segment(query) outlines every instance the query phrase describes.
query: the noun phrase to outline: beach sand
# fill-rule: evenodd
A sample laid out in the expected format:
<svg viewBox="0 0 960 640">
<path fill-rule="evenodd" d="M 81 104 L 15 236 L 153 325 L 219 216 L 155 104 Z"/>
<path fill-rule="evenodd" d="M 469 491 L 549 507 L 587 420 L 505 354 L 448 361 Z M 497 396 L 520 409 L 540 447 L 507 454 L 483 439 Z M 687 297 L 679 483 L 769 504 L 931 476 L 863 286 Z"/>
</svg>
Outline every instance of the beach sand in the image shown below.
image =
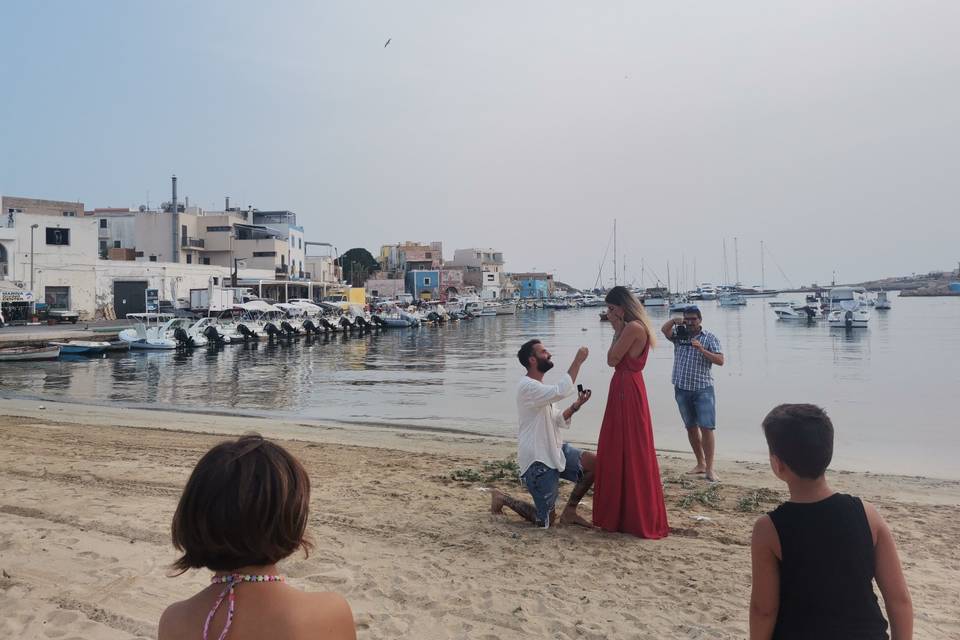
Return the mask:
<svg viewBox="0 0 960 640">
<path fill-rule="evenodd" d="M 786 495 L 763 463 L 722 461 L 714 505 L 703 481 L 682 475 L 691 464 L 690 456 L 664 452 L 660 458 L 670 522 L 677 532 L 666 540 L 652 541 L 570 527 L 537 531 L 513 515 L 491 515 L 485 483 L 451 480 L 452 472 L 482 469 L 482 462 L 509 458 L 516 452 L 513 441 L 435 432 L 402 432 L 373 428 L 345 429 L 235 417 L 4 400 L 0 409 L 0 638 L 105 640 L 155 637 L 157 620 L 165 606 L 204 587 L 210 575 L 203 571 L 170 578 L 169 563 L 176 557 L 169 541 L 170 521 L 182 487 L 198 457 L 225 435 L 256 430 L 283 442 L 305 464 L 313 483 L 309 532 L 316 546 L 308 559 L 299 553 L 281 565 L 292 584 L 308 590 L 335 590 L 346 596 L 353 608 L 360 638 L 746 638 L 750 579 L 749 535 L 755 518 L 775 504 L 763 501 L 755 513 L 739 511 L 738 503 L 762 488 Z M 892 525 L 914 601 L 917 638 L 959 638 L 960 629 L 960 482 L 924 478 L 831 472 L 833 487 L 872 500 Z M 496 480 L 496 487 L 526 497 L 513 479 Z"/>
</svg>

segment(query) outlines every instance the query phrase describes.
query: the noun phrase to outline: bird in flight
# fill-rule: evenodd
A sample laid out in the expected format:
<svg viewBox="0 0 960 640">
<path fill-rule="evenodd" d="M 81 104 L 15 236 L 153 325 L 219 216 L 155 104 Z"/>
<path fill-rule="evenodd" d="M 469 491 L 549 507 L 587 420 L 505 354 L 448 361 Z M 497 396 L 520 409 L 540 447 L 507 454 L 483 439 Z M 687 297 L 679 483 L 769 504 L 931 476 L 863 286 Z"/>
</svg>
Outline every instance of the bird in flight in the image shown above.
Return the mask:
<svg viewBox="0 0 960 640">
<path fill-rule="evenodd" d="M 388 38 L 384 45 L 384 48 L 386 48 L 390 43 L 392 39 L 393 38 Z"/>
</svg>

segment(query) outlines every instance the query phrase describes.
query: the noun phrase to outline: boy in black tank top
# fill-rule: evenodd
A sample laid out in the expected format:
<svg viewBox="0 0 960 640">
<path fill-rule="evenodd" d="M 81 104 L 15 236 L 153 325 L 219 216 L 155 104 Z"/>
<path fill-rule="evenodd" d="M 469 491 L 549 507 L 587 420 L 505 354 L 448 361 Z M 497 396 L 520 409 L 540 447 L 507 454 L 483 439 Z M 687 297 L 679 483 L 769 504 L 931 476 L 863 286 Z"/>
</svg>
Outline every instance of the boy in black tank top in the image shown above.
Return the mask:
<svg viewBox="0 0 960 640">
<path fill-rule="evenodd" d="M 806 403 L 775 407 L 764 420 L 763 428 L 769 446 L 771 467 L 775 475 L 789 486 L 790 500 L 756 522 L 752 539 L 753 580 L 750 613 L 750 640 L 789 639 L 887 639 L 887 626 L 873 588 L 874 578 L 883 595 L 893 640 L 911 640 L 914 611 L 890 530 L 875 508 L 855 497 L 831 491 L 824 475 L 833 453 L 833 425 L 823 409 Z"/>
</svg>

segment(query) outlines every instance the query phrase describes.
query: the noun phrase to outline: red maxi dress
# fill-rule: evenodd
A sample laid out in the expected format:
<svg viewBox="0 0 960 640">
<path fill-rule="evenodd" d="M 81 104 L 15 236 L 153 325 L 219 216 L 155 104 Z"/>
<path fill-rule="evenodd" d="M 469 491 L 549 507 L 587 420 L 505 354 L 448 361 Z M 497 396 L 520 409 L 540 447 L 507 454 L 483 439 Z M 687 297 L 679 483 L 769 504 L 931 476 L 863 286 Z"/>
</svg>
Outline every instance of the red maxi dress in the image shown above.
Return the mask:
<svg viewBox="0 0 960 640">
<path fill-rule="evenodd" d="M 648 344 L 638 358 L 632 358 L 627 354 L 616 366 L 610 385 L 607 403 L 598 443 L 594 489 L 593 524 L 605 530 L 623 532 L 645 538 L 657 539 L 666 537 L 669 529 L 658 462 L 655 450 L 651 419 L 642 372 L 650 349 Z"/>
</svg>

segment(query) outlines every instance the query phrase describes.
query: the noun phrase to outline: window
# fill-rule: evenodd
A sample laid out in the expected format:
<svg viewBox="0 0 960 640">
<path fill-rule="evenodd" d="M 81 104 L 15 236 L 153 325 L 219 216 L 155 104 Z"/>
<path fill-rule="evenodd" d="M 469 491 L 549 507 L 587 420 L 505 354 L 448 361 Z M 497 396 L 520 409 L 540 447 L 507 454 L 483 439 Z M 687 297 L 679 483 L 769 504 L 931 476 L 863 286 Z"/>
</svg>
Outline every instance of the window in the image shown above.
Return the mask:
<svg viewBox="0 0 960 640">
<path fill-rule="evenodd" d="M 74 211 L 63 211 L 62 214 L 63 217 L 74 217 L 76 216 L 76 212 Z"/>
<path fill-rule="evenodd" d="M 149 257 L 149 261 L 152 262 L 157 262 L 157 257 L 156 255 L 152 255 L 150 256 Z"/>
<path fill-rule="evenodd" d="M 431 278 L 429 277 L 424 277 L 423 280 L 423 285 L 426 286 L 430 286 L 431 284 Z"/>
<path fill-rule="evenodd" d="M 102 229 L 106 229 L 107 227 L 107 222 L 108 222 L 106 218 L 101 218 L 99 221 L 99 228 Z"/>
<path fill-rule="evenodd" d="M 432 259 L 432 252 L 425 252 L 425 259 Z"/>
<path fill-rule="evenodd" d="M 298 248 L 301 249 L 303 248 L 302 239 L 303 238 L 298 238 Z"/>
<path fill-rule="evenodd" d="M 226 226 L 207 226 L 206 229 L 207 232 L 227 232 L 231 231 L 232 227 L 228 225 Z"/>
<path fill-rule="evenodd" d="M 187 253 L 186 256 L 186 263 L 188 264 L 192 264 L 192 261 L 193 255 L 189 253 Z"/>
<path fill-rule="evenodd" d="M 106 258 L 107 254 L 108 244 L 106 240 L 99 240 L 100 250 L 100 258 Z"/>
<path fill-rule="evenodd" d="M 213 277 L 213 285 L 215 286 L 219 285 L 219 278 L 217 277 Z"/>
<path fill-rule="evenodd" d="M 276 251 L 263 251 L 257 252 L 253 252 L 253 257 L 276 257 Z"/>
<path fill-rule="evenodd" d="M 48 228 L 46 230 L 46 245 L 70 245 L 69 236 L 70 230 L 61 228 Z"/>
<path fill-rule="evenodd" d="M 121 241 L 117 240 L 113 242 L 113 247 L 116 248 L 121 248 Z"/>
<path fill-rule="evenodd" d="M 210 265 L 210 259 L 209 257 L 205 257 L 203 258 L 202 259 L 202 263 L 205 265 Z"/>
<path fill-rule="evenodd" d="M 44 300 L 50 309 L 55 309 L 70 310 L 70 287 L 60 286 L 53 287 L 45 286 Z"/>
<path fill-rule="evenodd" d="M 144 256 L 144 252 L 142 251 L 136 251 L 135 253 L 135 257 L 142 257 Z"/>
</svg>

